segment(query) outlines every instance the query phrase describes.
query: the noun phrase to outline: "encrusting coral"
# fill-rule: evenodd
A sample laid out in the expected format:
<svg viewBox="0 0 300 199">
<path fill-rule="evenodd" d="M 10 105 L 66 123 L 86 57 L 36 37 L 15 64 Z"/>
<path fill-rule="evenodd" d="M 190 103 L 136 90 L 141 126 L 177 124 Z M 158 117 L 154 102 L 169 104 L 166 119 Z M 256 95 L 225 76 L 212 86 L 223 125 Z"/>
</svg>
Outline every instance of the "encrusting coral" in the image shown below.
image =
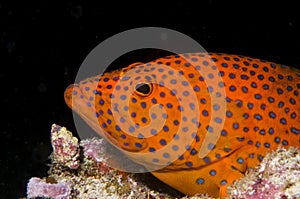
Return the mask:
<svg viewBox="0 0 300 199">
<path fill-rule="evenodd" d="M 114 199 L 132 198 L 137 199 L 173 199 L 178 198 L 167 193 L 163 193 L 152 189 L 141 181 L 133 174 L 128 173 L 111 168 L 106 164 L 108 159 L 112 158 L 107 151 L 107 142 L 103 139 L 99 139 L 95 138 L 82 140 L 79 143 L 77 138 L 73 136 L 71 132 L 64 127 L 54 124 L 53 123 L 51 131 L 51 143 L 53 148 L 53 152 L 50 156 L 52 161 L 49 171 L 49 176 L 42 179 L 33 177 L 29 181 L 27 187 L 27 198 L 43 198 L 66 199 L 72 198 L 91 199 L 97 198 Z M 264 159 L 261 164 L 246 174 L 246 176 L 228 187 L 229 198 L 234 199 L 242 199 L 255 198 L 259 199 L 272 198 L 276 199 L 284 198 L 291 199 L 300 198 L 300 150 L 292 147 L 289 149 L 279 148 L 275 151 L 268 154 Z M 192 197 L 183 197 L 180 199 L 213 199 L 205 194 Z"/>
</svg>

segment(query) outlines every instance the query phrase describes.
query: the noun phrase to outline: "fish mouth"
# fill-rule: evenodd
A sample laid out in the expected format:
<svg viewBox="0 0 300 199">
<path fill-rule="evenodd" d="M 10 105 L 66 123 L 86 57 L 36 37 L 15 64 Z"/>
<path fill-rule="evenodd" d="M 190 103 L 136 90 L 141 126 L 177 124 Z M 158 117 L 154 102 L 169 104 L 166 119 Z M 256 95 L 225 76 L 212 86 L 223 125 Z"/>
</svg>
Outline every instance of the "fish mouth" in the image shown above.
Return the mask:
<svg viewBox="0 0 300 199">
<path fill-rule="evenodd" d="M 114 137 L 108 135 L 100 126 L 98 119 L 95 114 L 96 113 L 95 104 L 94 100 L 89 100 L 87 96 L 90 96 L 83 87 L 79 84 L 73 84 L 69 86 L 65 90 L 64 94 L 64 98 L 67 105 L 74 111 L 99 135 L 104 138 L 107 138 L 116 145 L 119 145 L 117 141 L 116 141 Z M 75 119 L 74 122 L 76 122 Z"/>
</svg>

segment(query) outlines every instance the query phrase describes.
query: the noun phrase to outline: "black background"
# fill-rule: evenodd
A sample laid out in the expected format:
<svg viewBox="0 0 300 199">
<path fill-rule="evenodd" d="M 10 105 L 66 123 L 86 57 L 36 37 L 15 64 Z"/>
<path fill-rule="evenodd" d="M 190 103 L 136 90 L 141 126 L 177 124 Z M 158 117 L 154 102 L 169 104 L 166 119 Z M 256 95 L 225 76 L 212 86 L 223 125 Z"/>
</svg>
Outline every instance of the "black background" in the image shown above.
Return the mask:
<svg viewBox="0 0 300 199">
<path fill-rule="evenodd" d="M 210 0 L 186 1 L 141 1 L 130 3 L 126 1 L 64 1 L 56 2 L 49 0 L 39 1 L 0 1 L 0 54 L 1 118 L 0 131 L 1 135 L 0 184 L 0 198 L 14 198 L 26 195 L 26 184 L 28 179 L 33 176 L 41 177 L 46 176 L 48 159 L 51 149 L 49 137 L 51 125 L 55 123 L 62 125 L 75 132 L 71 110 L 64 104 L 63 93 L 67 85 L 73 82 L 77 71 L 87 54 L 97 45 L 104 40 L 122 31 L 138 27 L 153 26 L 173 29 L 181 32 L 191 37 L 197 41 L 208 51 L 241 54 L 293 66 L 300 66 L 300 18 L 297 1 L 256 1 L 241 1 L 233 2 Z M 117 62 L 116 67 L 123 67 L 132 62 L 155 58 L 158 54 L 145 53 L 146 56 L 130 57 Z"/>
</svg>

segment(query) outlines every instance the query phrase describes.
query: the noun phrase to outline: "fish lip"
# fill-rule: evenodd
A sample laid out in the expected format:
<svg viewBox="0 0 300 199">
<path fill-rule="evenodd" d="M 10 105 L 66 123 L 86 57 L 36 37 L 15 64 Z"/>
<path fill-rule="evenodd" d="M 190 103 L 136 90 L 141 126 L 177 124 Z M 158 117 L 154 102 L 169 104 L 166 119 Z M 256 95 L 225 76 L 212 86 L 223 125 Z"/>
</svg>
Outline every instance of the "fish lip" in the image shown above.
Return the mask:
<svg viewBox="0 0 300 199">
<path fill-rule="evenodd" d="M 106 131 L 102 129 L 96 116 L 92 117 L 93 113 L 92 115 L 91 113 L 95 112 L 95 106 L 87 107 L 86 107 L 83 112 L 81 106 L 87 102 L 89 102 L 88 98 L 84 95 L 83 90 L 84 88 L 79 84 L 70 84 L 66 89 L 64 93 L 64 96 L 66 103 L 71 109 L 74 115 L 74 112 L 78 115 L 94 130 L 96 134 L 108 140 L 114 145 L 117 147 L 121 147 L 116 137 L 109 135 Z M 77 95 L 78 96 L 74 97 L 73 89 L 76 88 Z M 76 119 L 75 121 L 73 117 L 74 122 L 76 122 Z M 79 96 L 83 96 L 82 98 Z"/>
</svg>

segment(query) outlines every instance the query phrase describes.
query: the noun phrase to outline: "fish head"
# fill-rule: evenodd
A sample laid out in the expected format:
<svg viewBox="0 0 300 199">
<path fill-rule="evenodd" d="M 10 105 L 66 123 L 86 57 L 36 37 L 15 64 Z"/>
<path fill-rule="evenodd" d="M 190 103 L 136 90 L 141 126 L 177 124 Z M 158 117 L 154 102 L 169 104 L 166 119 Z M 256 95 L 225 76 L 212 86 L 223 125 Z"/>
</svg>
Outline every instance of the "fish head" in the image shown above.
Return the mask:
<svg viewBox="0 0 300 199">
<path fill-rule="evenodd" d="M 142 152 L 145 162 L 155 161 L 153 157 L 147 159 L 145 155 L 149 153 L 157 152 L 156 155 L 159 156 L 157 151 L 164 149 L 161 153 L 161 157 L 167 156 L 174 160 L 186 151 L 186 147 L 197 141 L 196 135 L 200 125 L 199 120 L 200 115 L 197 95 L 195 95 L 195 90 L 200 93 L 201 88 L 201 84 L 197 83 L 197 87 L 193 81 L 199 82 L 199 77 L 191 78 L 188 80 L 186 75 L 192 74 L 195 68 L 191 67 L 188 73 L 184 72 L 180 65 L 176 67 L 162 64 L 157 60 L 146 64 L 136 63 L 131 65 L 123 69 L 105 73 L 99 76 L 90 77 L 76 84 L 69 86 L 65 92 L 65 100 L 69 107 L 71 108 L 78 114 L 101 136 L 112 142 L 117 148 L 131 152 Z M 203 91 L 205 90 L 205 96 L 209 96 L 207 93 L 207 86 L 203 82 Z"/>
</svg>

